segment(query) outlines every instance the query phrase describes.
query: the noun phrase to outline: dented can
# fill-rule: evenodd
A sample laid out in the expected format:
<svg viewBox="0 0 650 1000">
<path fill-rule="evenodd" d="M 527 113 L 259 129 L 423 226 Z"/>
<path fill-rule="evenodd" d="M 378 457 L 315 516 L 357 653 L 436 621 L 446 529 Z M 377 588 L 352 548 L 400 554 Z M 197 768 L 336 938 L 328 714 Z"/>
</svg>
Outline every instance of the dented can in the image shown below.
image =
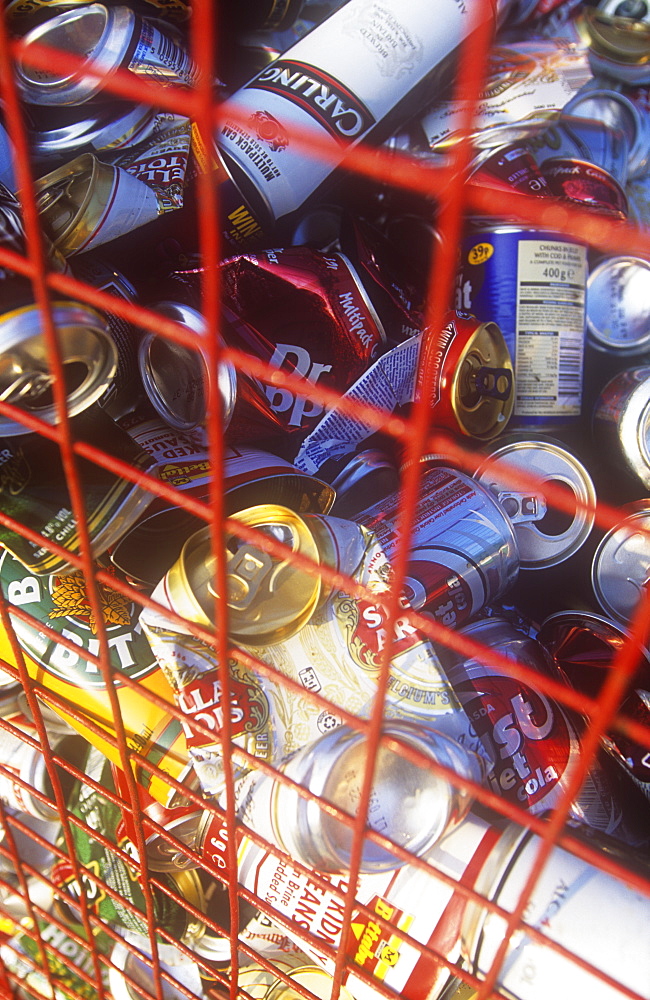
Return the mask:
<svg viewBox="0 0 650 1000">
<path fill-rule="evenodd" d="M 458 627 L 511 588 L 519 572 L 519 552 L 511 521 L 488 489 L 465 474 L 443 466 L 427 465 L 425 460 L 419 482 L 415 513 L 410 535 L 409 557 L 404 584 L 404 593 L 410 607 L 421 609 L 445 627 Z M 399 527 L 401 492 L 397 491 L 354 516 L 354 520 L 376 535 L 389 561 L 396 555 L 400 542 Z"/>
<path fill-rule="evenodd" d="M 484 652 L 475 656 L 465 656 L 449 649 L 444 659 L 450 681 L 475 731 L 477 745 L 469 747 L 483 753 L 495 767 L 488 777 L 495 791 L 509 801 L 535 815 L 564 804 L 567 785 L 579 762 L 584 724 L 571 710 L 535 687 L 534 681 L 523 681 L 509 673 L 506 668 L 489 663 L 491 651 L 543 676 L 553 677 L 553 669 L 548 653 L 542 643 L 497 616 L 477 620 L 463 627 L 461 634 L 482 645 Z M 577 820 L 610 835 L 635 837 L 603 769 L 596 760 L 592 765 L 569 810 Z"/>
<path fill-rule="evenodd" d="M 83 252 L 110 241 L 158 217 L 160 210 L 157 194 L 153 189 L 121 167 L 101 161 L 91 153 L 83 153 L 73 160 L 41 177 L 35 183 L 37 205 L 44 229 L 55 248 L 66 258 Z"/>
<path fill-rule="evenodd" d="M 614 176 L 602 167 L 588 161 L 571 158 L 553 157 L 545 161 L 541 169 L 547 181 L 550 194 L 577 207 L 587 208 L 593 212 L 599 212 L 624 222 L 630 212 L 624 188 Z"/>
<path fill-rule="evenodd" d="M 266 436 L 279 433 L 286 440 L 287 435 L 300 437 L 313 427 L 324 412 L 324 406 L 309 396 L 309 385 L 324 385 L 343 393 L 382 351 L 386 341 L 383 326 L 350 260 L 338 252 L 327 254 L 305 247 L 289 247 L 230 257 L 221 262 L 221 277 L 223 320 L 221 333 L 227 345 L 248 353 L 266 362 L 273 368 L 302 377 L 306 382 L 305 395 L 263 381 L 264 402 L 270 410 Z M 201 312 L 201 262 L 191 262 L 184 269 L 178 268 L 167 277 L 166 284 L 171 298 Z M 251 436 L 242 420 L 230 429 L 229 440 L 237 444 Z"/>
<path fill-rule="evenodd" d="M 647 445 L 650 422 L 650 367 L 643 366 L 624 369 L 609 380 L 601 390 L 593 410 L 592 423 L 594 438 L 600 454 L 611 456 L 614 466 L 618 466 L 646 488 L 650 488 L 650 456 Z"/>
</svg>

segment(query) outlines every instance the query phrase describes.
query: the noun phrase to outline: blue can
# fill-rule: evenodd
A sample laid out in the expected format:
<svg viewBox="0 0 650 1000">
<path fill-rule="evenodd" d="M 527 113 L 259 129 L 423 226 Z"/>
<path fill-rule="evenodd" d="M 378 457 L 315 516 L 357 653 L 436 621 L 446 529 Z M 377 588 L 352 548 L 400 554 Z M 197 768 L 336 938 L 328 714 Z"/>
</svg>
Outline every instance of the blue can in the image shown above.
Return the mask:
<svg viewBox="0 0 650 1000">
<path fill-rule="evenodd" d="M 472 313 L 480 320 L 495 322 L 500 328 L 513 360 L 515 375 L 515 402 L 510 425 L 530 427 L 571 425 L 579 420 L 582 408 L 585 340 L 585 310 L 587 267 L 587 251 L 585 246 L 563 234 L 502 225 L 490 226 L 474 225 L 462 242 L 456 289 L 456 308 Z"/>
</svg>

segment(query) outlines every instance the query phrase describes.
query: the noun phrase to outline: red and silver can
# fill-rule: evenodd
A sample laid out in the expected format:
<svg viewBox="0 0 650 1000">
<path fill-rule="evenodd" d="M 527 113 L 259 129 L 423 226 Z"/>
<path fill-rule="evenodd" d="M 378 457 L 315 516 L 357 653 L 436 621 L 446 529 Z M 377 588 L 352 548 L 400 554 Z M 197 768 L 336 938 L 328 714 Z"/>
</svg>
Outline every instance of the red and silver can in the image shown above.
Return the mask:
<svg viewBox="0 0 650 1000">
<path fill-rule="evenodd" d="M 425 464 L 420 477 L 414 520 L 410 536 L 408 565 L 404 586 L 405 596 L 410 606 L 424 611 L 446 627 L 458 627 L 511 588 L 519 572 L 519 553 L 512 523 L 488 489 L 463 473 L 441 466 Z M 354 520 L 374 533 L 390 562 L 397 552 L 401 540 L 398 534 L 401 494 L 398 490 L 355 516 Z"/>
<path fill-rule="evenodd" d="M 619 625 L 602 616 L 580 611 L 563 611 L 549 617 L 541 625 L 537 638 L 551 655 L 562 673 L 572 687 L 592 699 L 598 697 L 609 673 L 613 670 L 617 655 L 634 639 Z M 623 729 L 614 725 L 609 727 L 603 738 L 603 746 L 650 801 L 650 739 L 644 744 L 626 734 Z M 639 666 L 631 685 L 620 704 L 618 715 L 623 719 L 631 719 L 647 727 L 650 734 L 650 655 L 645 647 L 638 646 Z"/>
<path fill-rule="evenodd" d="M 322 416 L 325 407 L 309 397 L 309 384 L 320 384 L 344 393 L 383 349 L 386 339 L 382 324 L 350 261 L 340 253 L 325 254 L 307 247 L 289 247 L 227 258 L 221 265 L 223 323 L 221 333 L 226 344 L 246 352 L 276 368 L 302 377 L 306 383 L 305 395 L 268 383 L 263 384 L 263 404 L 270 410 L 266 435 L 261 432 L 256 437 L 282 434 L 285 440 L 303 436 Z M 170 298 L 201 312 L 201 285 L 203 269 L 198 260 L 170 273 L 164 283 Z M 242 420 L 230 428 L 229 440 L 235 443 L 250 439 L 250 431 Z"/>
<path fill-rule="evenodd" d="M 448 650 L 444 659 L 447 674 L 476 734 L 477 745 L 473 749 L 482 751 L 495 767 L 488 777 L 495 791 L 508 801 L 538 815 L 563 803 L 567 783 L 575 771 L 581 752 L 580 734 L 584 726 L 567 707 L 500 668 L 489 664 L 489 651 L 494 650 L 518 664 L 543 675 L 554 676 L 549 654 L 540 642 L 497 616 L 478 620 L 462 628 L 461 633 L 484 646 L 488 662 Z M 621 808 L 596 762 L 590 769 L 576 800 L 571 805 L 571 814 L 582 823 L 616 836 L 634 836 L 625 826 Z"/>
<path fill-rule="evenodd" d="M 615 177 L 603 168 L 591 162 L 572 158 L 557 157 L 546 160 L 540 169 L 548 184 L 549 194 L 571 204 L 624 221 L 628 218 L 629 208 L 624 188 Z"/>
</svg>

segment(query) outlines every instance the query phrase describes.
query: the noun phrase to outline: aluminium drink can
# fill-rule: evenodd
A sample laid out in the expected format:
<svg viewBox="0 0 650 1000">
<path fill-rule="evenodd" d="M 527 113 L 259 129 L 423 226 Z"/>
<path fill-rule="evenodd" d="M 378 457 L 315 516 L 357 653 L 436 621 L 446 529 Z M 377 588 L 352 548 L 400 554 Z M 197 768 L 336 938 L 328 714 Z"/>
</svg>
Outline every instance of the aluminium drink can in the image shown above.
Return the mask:
<svg viewBox="0 0 650 1000">
<path fill-rule="evenodd" d="M 554 676 L 547 649 L 539 642 L 498 616 L 476 620 L 462 629 L 462 634 L 483 645 L 486 657 L 463 655 L 449 649 L 443 658 L 450 681 L 472 725 L 477 743 L 469 748 L 484 753 L 495 767 L 488 777 L 495 791 L 508 801 L 533 814 L 541 814 L 562 804 L 566 794 L 566 786 L 576 768 L 581 752 L 580 735 L 585 726 L 570 709 L 535 688 L 534 683 L 521 681 L 502 667 L 489 664 L 489 653 L 493 651 L 543 676 Z M 576 798 L 571 804 L 571 815 L 583 823 L 617 837 L 627 833 L 621 808 L 598 763 L 594 761 Z"/>
<path fill-rule="evenodd" d="M 521 925 L 513 932 L 499 964 L 494 988 L 504 995 L 519 1000 L 545 1000 L 550 996 L 565 1000 L 581 995 L 598 1000 L 622 1000 L 623 995 L 650 997 L 650 957 L 645 930 L 650 916 L 650 900 L 647 894 L 620 875 L 608 873 L 564 847 L 554 845 L 528 896 Z M 476 901 L 466 907 L 463 931 L 464 950 L 472 973 L 483 979 L 489 974 L 506 934 L 506 919 L 519 902 L 543 843 L 542 836 L 511 823 L 501 836 L 475 884 L 480 895 L 505 911 L 505 915 Z M 631 857 L 622 855 L 607 837 L 602 840 L 603 855 L 612 853 L 630 867 Z M 602 842 L 592 831 L 578 832 L 569 826 L 568 832 L 584 838 L 589 846 L 597 848 Z M 635 860 L 634 864 L 648 877 L 647 865 Z M 567 950 L 562 953 L 553 943 Z M 529 930 L 541 932 L 542 938 Z"/>
<path fill-rule="evenodd" d="M 426 458 L 418 487 L 417 504 L 409 542 L 409 557 L 404 585 L 404 594 L 409 606 L 423 611 L 445 627 L 454 628 L 460 626 L 512 587 L 519 572 L 519 553 L 512 522 L 488 489 L 473 478 L 444 466 L 426 465 Z M 395 556 L 401 543 L 398 531 L 401 493 L 396 491 L 360 513 L 354 515 L 354 520 L 376 536 L 389 562 Z"/>
<path fill-rule="evenodd" d="M 179 40 L 179 32 L 157 20 L 142 18 L 126 5 L 106 6 L 100 3 L 91 3 L 61 12 L 30 30 L 23 39 L 24 51 L 28 52 L 31 44 L 47 45 L 67 53 L 74 59 L 83 59 L 91 73 L 85 73 L 73 64 L 67 72 L 55 68 L 49 71 L 30 66 L 24 56 L 17 63 L 17 83 L 26 102 L 38 105 L 80 105 L 101 93 L 106 78 L 119 69 L 146 77 L 160 86 L 179 85 L 191 86 L 197 79 L 197 67 Z"/>
<path fill-rule="evenodd" d="M 423 104 L 444 76 L 472 24 L 468 5 L 445 0 L 432 5 L 426 0 L 417 0 L 406 5 L 397 0 L 349 0 L 225 101 L 217 142 L 226 165 L 254 209 L 275 220 L 284 220 L 302 207 L 344 158 L 346 150 L 383 128 L 386 136 Z M 305 161 L 305 143 L 312 136 L 317 149 L 328 148 Z M 483 4 L 486 18 L 494 24 L 496 3 Z"/>
<path fill-rule="evenodd" d="M 457 308 L 472 312 L 479 320 L 495 322 L 501 330 L 513 361 L 515 373 L 515 400 L 511 421 L 514 426 L 556 425 L 577 423 L 582 409 L 584 358 L 584 323 L 587 271 L 587 247 L 568 236 L 507 225 L 488 227 L 478 225 L 469 229 L 461 244 L 461 259 L 457 276 Z"/>
<path fill-rule="evenodd" d="M 638 489 L 639 482 L 646 489 L 650 489 L 650 455 L 647 442 L 650 431 L 650 367 L 643 365 L 639 367 L 626 368 L 615 375 L 602 388 L 594 407 L 592 417 L 592 430 L 594 443 L 600 455 L 606 455 L 612 468 L 618 467 L 632 479 Z"/>
</svg>

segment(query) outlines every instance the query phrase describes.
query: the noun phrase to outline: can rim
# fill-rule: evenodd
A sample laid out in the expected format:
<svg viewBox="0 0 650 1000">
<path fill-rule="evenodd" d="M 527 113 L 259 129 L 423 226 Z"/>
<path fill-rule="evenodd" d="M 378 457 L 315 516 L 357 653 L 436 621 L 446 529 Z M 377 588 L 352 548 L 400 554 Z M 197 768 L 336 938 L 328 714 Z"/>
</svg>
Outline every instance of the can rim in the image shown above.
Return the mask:
<svg viewBox="0 0 650 1000">
<path fill-rule="evenodd" d="M 67 395 L 67 413 L 73 417 L 101 399 L 118 369 L 118 352 L 107 321 L 101 313 L 88 305 L 72 301 L 54 301 L 51 309 L 53 322 L 56 328 L 62 365 L 80 362 L 86 365 L 86 374 Z M 17 348 L 28 349 L 26 344 L 31 343 L 35 374 L 43 374 L 47 379 L 51 378 L 41 312 L 37 304 L 30 304 L 0 315 L 0 349 L 3 354 Z M 21 407 L 19 401 L 14 404 L 39 417 L 48 424 L 56 424 L 58 420 L 56 402 L 52 401 L 42 406 Z M 0 416 L 0 434 L 10 437 L 30 433 L 27 427 L 11 418 Z"/>
<path fill-rule="evenodd" d="M 101 15 L 104 20 L 103 29 L 90 54 L 86 56 L 85 65 L 93 70 L 93 75 L 87 77 L 82 69 L 60 76 L 52 75 L 49 83 L 31 76 L 22 55 L 16 64 L 16 70 L 18 85 L 27 101 L 37 104 L 82 104 L 94 97 L 103 87 L 103 78 L 117 69 L 127 50 L 136 20 L 135 15 L 129 7 L 122 5 L 109 7 L 101 3 L 90 3 L 80 8 L 76 7 L 58 14 L 33 28 L 23 37 L 23 50 L 33 43 L 48 45 L 47 36 L 71 22 Z"/>
</svg>

